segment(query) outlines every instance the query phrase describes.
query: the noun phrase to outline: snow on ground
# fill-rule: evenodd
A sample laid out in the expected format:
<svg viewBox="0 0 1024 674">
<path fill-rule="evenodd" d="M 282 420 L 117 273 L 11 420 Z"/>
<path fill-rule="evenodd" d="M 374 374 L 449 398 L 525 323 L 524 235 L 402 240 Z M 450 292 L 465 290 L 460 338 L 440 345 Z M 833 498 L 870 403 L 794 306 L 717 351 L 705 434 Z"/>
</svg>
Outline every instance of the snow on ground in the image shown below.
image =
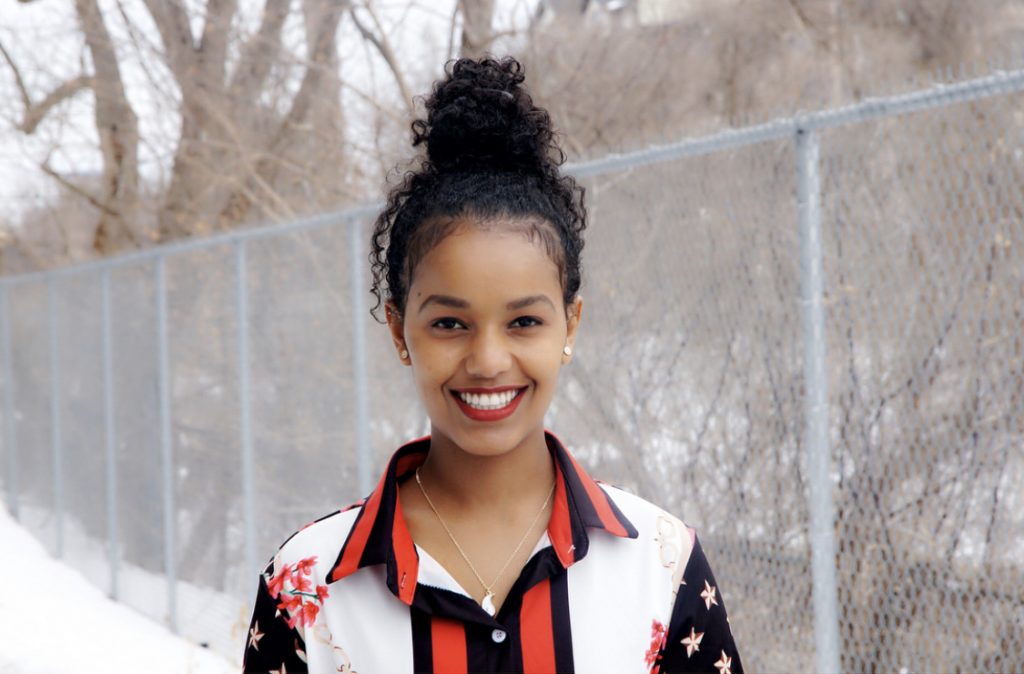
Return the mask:
<svg viewBox="0 0 1024 674">
<path fill-rule="evenodd" d="M 194 643 L 204 643 L 241 668 L 241 658 L 252 610 L 252 603 L 258 583 L 255 576 L 247 577 L 239 564 L 226 567 L 224 584 L 235 591 L 219 590 L 182 579 L 180 574 L 175 586 L 175 600 L 179 635 Z M 110 595 L 110 558 L 109 541 L 88 535 L 81 521 L 77 519 L 73 508 L 66 508 L 63 517 L 63 554 L 60 561 L 77 570 L 106 596 Z M 166 625 L 169 612 L 168 580 L 162 573 L 145 569 L 121 559 L 117 568 L 119 589 L 117 601 L 160 625 Z M 52 509 L 25 500 L 19 504 L 19 524 L 48 550 L 55 549 L 55 515 Z M 180 541 L 187 537 L 187 530 L 179 528 Z"/>
<path fill-rule="evenodd" d="M 0 674 L 59 674 L 84 671 L 101 671 L 113 674 L 161 673 L 176 674 L 219 674 L 238 671 L 238 666 L 219 655 L 173 634 L 166 628 L 128 607 L 111 600 L 77 571 L 51 558 L 40 542 L 15 522 L 4 508 L 0 508 L 0 575 L 4 580 L 4 589 L 0 596 Z"/>
</svg>

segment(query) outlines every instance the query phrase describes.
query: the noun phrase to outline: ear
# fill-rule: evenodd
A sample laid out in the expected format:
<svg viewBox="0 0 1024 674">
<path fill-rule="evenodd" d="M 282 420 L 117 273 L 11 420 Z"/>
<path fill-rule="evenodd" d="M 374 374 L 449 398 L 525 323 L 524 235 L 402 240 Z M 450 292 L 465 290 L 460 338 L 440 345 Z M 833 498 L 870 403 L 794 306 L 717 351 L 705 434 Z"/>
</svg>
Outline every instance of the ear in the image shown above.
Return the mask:
<svg viewBox="0 0 1024 674">
<path fill-rule="evenodd" d="M 411 360 L 405 338 L 404 333 L 404 321 L 401 313 L 393 302 L 387 301 L 385 304 L 385 316 L 392 339 L 400 360 L 406 365 L 411 365 Z"/>
<path fill-rule="evenodd" d="M 578 294 L 576 298 L 567 308 L 567 327 L 566 344 L 575 352 L 575 345 L 576 337 L 582 315 L 583 299 Z M 568 364 L 572 359 L 572 355 L 567 355 L 563 353 L 562 360 L 563 364 Z"/>
</svg>

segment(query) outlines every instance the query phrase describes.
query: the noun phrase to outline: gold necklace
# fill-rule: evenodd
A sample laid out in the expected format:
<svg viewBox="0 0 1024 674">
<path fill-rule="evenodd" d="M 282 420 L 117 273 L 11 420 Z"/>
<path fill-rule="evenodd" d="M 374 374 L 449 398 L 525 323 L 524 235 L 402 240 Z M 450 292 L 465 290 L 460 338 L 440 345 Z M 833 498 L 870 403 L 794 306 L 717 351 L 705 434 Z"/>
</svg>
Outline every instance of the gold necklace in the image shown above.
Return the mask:
<svg viewBox="0 0 1024 674">
<path fill-rule="evenodd" d="M 550 501 L 555 488 L 554 482 L 545 500 L 537 514 L 515 548 L 490 585 L 485 583 L 454 536 L 425 491 L 419 476 L 419 467 L 415 472 L 415 478 L 421 492 L 440 523 L 464 560 L 485 591 L 485 594 L 481 602 L 481 608 L 492 617 L 497 613 L 493 602 L 494 596 L 492 589 L 523 545 Z"/>
</svg>

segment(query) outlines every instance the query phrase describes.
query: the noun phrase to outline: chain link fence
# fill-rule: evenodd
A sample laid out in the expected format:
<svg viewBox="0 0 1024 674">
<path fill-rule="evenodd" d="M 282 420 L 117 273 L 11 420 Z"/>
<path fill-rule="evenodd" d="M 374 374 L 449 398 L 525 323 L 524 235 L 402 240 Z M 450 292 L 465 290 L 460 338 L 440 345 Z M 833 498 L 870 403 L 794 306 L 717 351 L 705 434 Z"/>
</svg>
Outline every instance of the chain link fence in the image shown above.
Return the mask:
<svg viewBox="0 0 1024 674">
<path fill-rule="evenodd" d="M 591 217 L 586 254 L 584 327 L 548 421 L 595 474 L 661 504 L 697 527 L 726 595 L 738 644 L 750 671 L 1018 671 L 1024 667 L 1024 238 L 1024 72 L 1012 72 L 785 120 L 572 167 L 586 186 Z M 298 527 L 364 495 L 395 446 L 430 429 L 386 335 L 367 315 L 367 242 L 373 207 L 281 226 L 166 247 L 85 266 L 0 280 L 3 415 L 2 480 L 8 509 L 29 529 L 111 595 L 236 660 L 241 656 L 258 566 Z"/>
</svg>

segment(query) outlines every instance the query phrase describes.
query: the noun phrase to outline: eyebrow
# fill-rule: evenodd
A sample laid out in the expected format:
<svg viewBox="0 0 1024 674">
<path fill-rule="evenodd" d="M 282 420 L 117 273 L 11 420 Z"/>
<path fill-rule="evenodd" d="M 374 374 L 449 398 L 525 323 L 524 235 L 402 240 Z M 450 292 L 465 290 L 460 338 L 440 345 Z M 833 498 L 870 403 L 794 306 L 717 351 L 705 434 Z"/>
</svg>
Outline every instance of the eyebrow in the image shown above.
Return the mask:
<svg viewBox="0 0 1024 674">
<path fill-rule="evenodd" d="M 427 306 L 433 303 L 454 308 L 467 309 L 470 305 L 468 301 L 454 297 L 445 295 L 432 294 L 426 298 L 420 307 L 417 313 L 421 313 Z"/>
<path fill-rule="evenodd" d="M 509 302 L 506 306 L 507 311 L 513 311 L 518 310 L 539 302 L 545 302 L 554 310 L 555 306 L 551 299 L 547 295 L 541 294 L 537 294 Z"/>
<path fill-rule="evenodd" d="M 420 306 L 417 313 L 421 313 L 429 304 L 436 304 L 449 307 L 461 309 L 466 309 L 470 307 L 470 303 L 465 300 L 451 296 L 445 295 L 434 294 L 427 297 Z M 511 311 L 519 310 L 536 303 L 541 302 L 547 303 L 552 309 L 556 309 L 554 303 L 547 295 L 540 294 L 525 297 L 509 302 L 506 306 L 506 310 Z"/>
</svg>

